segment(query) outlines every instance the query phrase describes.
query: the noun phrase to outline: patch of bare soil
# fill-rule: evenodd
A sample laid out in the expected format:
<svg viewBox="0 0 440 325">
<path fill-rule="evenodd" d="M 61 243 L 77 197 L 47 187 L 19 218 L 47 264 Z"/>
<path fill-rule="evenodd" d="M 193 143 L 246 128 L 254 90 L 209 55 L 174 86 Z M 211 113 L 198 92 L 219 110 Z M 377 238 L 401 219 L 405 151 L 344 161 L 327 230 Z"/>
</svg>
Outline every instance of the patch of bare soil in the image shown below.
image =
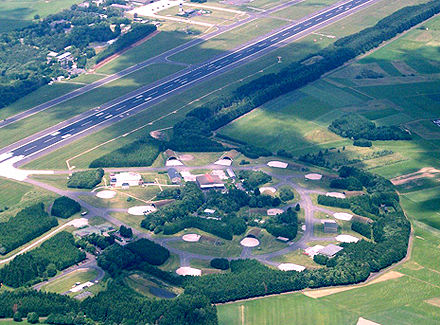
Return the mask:
<svg viewBox="0 0 440 325">
<path fill-rule="evenodd" d="M 391 182 L 395 185 L 401 185 L 411 181 L 423 178 L 433 178 L 437 176 L 440 172 L 440 170 L 436 169 L 432 167 L 425 167 L 414 173 L 409 173 L 411 174 L 404 175 L 391 179 Z"/>
</svg>

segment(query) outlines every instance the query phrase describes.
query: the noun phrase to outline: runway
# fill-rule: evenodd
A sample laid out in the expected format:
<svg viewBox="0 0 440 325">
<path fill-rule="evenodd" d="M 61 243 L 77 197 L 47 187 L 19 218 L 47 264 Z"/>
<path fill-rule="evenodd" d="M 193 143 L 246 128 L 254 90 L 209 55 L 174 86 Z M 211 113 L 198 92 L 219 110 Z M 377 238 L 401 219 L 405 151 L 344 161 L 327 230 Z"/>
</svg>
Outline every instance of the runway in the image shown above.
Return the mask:
<svg viewBox="0 0 440 325">
<path fill-rule="evenodd" d="M 182 88 L 225 70 L 243 61 L 249 60 L 258 54 L 264 53 L 291 38 L 312 28 L 348 13 L 375 0 L 352 0 L 311 17 L 304 21 L 281 30 L 245 47 L 239 49 L 224 56 L 210 61 L 179 76 L 147 89 L 141 93 L 117 103 L 104 109 L 96 109 L 86 116 L 56 130 L 34 139 L 25 144 L 18 145 L 14 148 L 9 147 L 9 152 L 0 155 L 0 163 L 12 157 L 21 159 L 28 158 L 54 146 L 59 146 L 70 139 L 110 121 L 114 123 L 130 115 L 136 109 L 149 107 L 166 96 L 176 92 Z"/>
</svg>

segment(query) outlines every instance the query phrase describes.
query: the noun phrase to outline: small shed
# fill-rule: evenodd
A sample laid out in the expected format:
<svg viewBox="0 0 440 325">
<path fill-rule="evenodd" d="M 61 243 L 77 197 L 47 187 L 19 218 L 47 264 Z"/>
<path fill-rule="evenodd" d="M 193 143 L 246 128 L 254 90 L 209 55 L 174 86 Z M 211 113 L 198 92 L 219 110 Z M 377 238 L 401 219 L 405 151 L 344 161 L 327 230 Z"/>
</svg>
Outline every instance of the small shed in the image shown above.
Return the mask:
<svg viewBox="0 0 440 325">
<path fill-rule="evenodd" d="M 180 184 L 182 182 L 182 178 L 179 172 L 174 168 L 169 168 L 167 171 L 167 173 L 170 179 L 173 184 Z"/>
<path fill-rule="evenodd" d="M 334 220 L 323 220 L 322 223 L 324 227 L 324 232 L 327 233 L 337 233 L 338 231 L 338 225 L 336 221 Z"/>
</svg>

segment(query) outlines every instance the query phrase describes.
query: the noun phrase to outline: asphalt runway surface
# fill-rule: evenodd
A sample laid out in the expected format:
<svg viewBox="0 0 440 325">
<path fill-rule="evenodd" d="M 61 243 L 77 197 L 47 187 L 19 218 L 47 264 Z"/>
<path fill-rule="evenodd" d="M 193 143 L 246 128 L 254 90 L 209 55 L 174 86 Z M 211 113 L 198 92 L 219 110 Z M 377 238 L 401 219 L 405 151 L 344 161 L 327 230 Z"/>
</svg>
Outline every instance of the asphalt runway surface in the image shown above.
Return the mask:
<svg viewBox="0 0 440 325">
<path fill-rule="evenodd" d="M 327 21 L 332 20 L 375 0 L 353 0 L 319 13 L 298 24 L 290 26 L 245 47 L 230 53 L 220 58 L 211 60 L 204 64 L 180 75 L 148 89 L 132 97 L 123 100 L 103 109 L 96 109 L 87 116 L 79 119 L 67 125 L 38 137 L 24 144 L 19 144 L 14 148 L 9 148 L 9 152 L 0 155 L 0 162 L 13 157 L 28 158 L 47 149 L 65 142 L 71 138 L 79 135 L 110 121 L 115 122 L 128 116 L 140 107 L 144 109 L 156 103 L 159 99 L 176 92 L 180 89 L 201 80 L 235 65 L 274 47 L 278 44 L 286 41 L 293 37 Z"/>
</svg>

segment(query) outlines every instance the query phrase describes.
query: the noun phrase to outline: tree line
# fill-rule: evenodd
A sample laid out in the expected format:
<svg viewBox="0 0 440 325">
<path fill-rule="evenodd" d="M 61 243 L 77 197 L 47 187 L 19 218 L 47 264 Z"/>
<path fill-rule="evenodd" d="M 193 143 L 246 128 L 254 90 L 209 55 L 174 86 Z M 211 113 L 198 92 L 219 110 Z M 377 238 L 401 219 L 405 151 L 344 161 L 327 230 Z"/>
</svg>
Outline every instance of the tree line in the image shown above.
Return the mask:
<svg viewBox="0 0 440 325">
<path fill-rule="evenodd" d="M 23 209 L 16 214 L 15 217 L 12 217 L 7 221 L 0 223 L 0 254 L 5 254 L 21 246 L 46 232 L 59 224 L 56 218 L 48 215 L 48 214 L 44 209 L 44 203 L 38 203 Z"/>
<path fill-rule="evenodd" d="M 94 170 L 90 170 L 78 172 L 75 172 L 72 174 L 67 182 L 67 187 L 71 188 L 90 189 L 101 183 L 102 179 L 104 175 L 104 170 L 101 168 Z"/>
</svg>

